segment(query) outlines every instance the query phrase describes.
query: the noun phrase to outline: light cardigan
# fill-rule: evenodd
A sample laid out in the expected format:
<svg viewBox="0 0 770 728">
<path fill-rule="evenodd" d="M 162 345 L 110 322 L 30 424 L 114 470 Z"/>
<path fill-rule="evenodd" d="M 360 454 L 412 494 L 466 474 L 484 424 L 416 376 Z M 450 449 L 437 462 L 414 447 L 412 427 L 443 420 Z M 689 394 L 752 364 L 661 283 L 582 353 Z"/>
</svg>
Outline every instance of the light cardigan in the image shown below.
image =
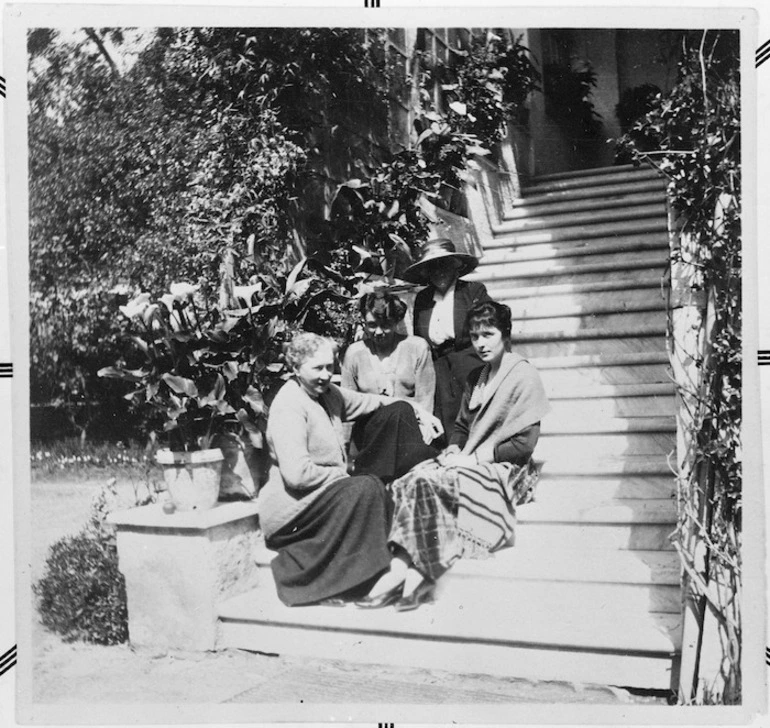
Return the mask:
<svg viewBox="0 0 770 728">
<path fill-rule="evenodd" d="M 267 482 L 260 491 L 258 502 L 261 527 L 267 538 L 299 515 L 333 483 L 347 477 L 347 461 L 342 423 L 370 413 L 382 406 L 396 401 L 389 397 L 361 393 L 331 385 L 325 394 L 314 400 L 295 379 L 290 379 L 281 388 L 271 404 L 267 427 L 267 438 L 272 464 Z"/>
<path fill-rule="evenodd" d="M 471 398 L 474 384 L 478 381 L 479 370 L 474 370 L 465 389 L 450 444 L 456 444 L 462 448 L 462 453 L 467 455 L 476 454 L 481 463 L 495 461 L 495 448 L 518 434 L 526 428 L 538 422 L 549 412 L 550 408 L 541 379 L 535 367 L 517 353 L 507 352 L 503 356 L 497 375 L 487 382 L 479 405 L 471 410 Z"/>
<path fill-rule="evenodd" d="M 394 350 L 390 357 L 390 372 L 386 371 L 378 358 L 365 341 L 354 342 L 347 350 L 342 367 L 342 386 L 362 392 L 375 393 L 386 393 L 400 399 L 412 399 L 419 405 L 429 412 L 433 412 L 436 378 L 429 345 L 424 339 L 413 336 L 399 336 Z"/>
</svg>

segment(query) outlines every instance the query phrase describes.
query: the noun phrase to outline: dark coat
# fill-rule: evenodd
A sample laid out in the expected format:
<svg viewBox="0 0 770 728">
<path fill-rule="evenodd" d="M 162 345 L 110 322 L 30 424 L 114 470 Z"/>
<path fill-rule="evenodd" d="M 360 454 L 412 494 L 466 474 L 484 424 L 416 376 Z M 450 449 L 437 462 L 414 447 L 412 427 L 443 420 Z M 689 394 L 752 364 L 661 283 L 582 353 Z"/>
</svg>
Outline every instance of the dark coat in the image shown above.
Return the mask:
<svg viewBox="0 0 770 728">
<path fill-rule="evenodd" d="M 442 347 L 438 353 L 434 351 L 436 383 L 436 391 L 434 413 L 441 421 L 448 439 L 451 435 L 459 409 L 463 391 L 468 374 L 482 363 L 471 347 L 470 335 L 466 320 L 468 312 L 475 305 L 482 302 L 492 300 L 483 283 L 458 280 L 455 286 L 454 309 L 454 327 L 456 336 L 453 347 L 450 343 Z M 435 304 L 433 299 L 434 291 L 433 286 L 429 286 L 416 295 L 413 316 L 415 334 L 429 341 L 428 337 L 430 318 Z"/>
<path fill-rule="evenodd" d="M 479 282 L 458 280 L 455 286 L 454 311 L 454 323 L 455 335 L 454 350 L 459 351 L 467 348 L 471 343 L 466 319 L 468 311 L 475 305 L 484 301 L 492 300 L 483 284 Z M 429 323 L 434 305 L 433 297 L 435 290 L 432 286 L 428 286 L 417 294 L 414 305 L 414 334 L 428 340 Z"/>
</svg>

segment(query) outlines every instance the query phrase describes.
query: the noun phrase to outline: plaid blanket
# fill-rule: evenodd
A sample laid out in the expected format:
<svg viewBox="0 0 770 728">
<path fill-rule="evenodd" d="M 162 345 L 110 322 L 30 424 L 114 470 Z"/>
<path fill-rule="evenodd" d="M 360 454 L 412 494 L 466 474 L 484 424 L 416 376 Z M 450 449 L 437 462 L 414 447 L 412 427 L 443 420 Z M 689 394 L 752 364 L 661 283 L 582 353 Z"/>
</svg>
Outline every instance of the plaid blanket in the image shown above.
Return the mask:
<svg viewBox="0 0 770 728">
<path fill-rule="evenodd" d="M 531 460 L 525 467 L 505 463 L 480 464 L 475 466 L 445 468 L 432 461 L 418 466 L 391 484 L 391 493 L 395 506 L 389 541 L 399 546 L 409 554 L 416 568 L 425 576 L 433 580 L 438 578 L 460 558 L 482 558 L 512 543 L 516 518 L 515 505 L 531 500 L 540 469 Z"/>
</svg>

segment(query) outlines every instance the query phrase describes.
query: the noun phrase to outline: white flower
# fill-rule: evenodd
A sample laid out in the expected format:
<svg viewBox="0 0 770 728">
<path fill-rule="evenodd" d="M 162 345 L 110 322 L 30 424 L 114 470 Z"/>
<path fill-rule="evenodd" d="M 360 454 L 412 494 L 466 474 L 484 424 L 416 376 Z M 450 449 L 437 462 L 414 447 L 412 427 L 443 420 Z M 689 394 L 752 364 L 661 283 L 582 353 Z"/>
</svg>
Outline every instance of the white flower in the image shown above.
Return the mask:
<svg viewBox="0 0 770 728">
<path fill-rule="evenodd" d="M 149 305 L 150 293 L 141 293 L 124 306 L 120 306 L 119 309 L 127 318 L 131 319 L 139 316 L 143 314 L 145 310 Z"/>
<path fill-rule="evenodd" d="M 170 312 L 174 312 L 174 304 L 178 298 L 170 293 L 161 296 L 159 300 L 163 303 Z"/>
<path fill-rule="evenodd" d="M 238 286 L 233 286 L 233 294 L 236 299 L 240 299 L 247 307 L 251 306 L 253 295 L 262 290 L 262 282 L 255 283 L 257 284 Z"/>
<path fill-rule="evenodd" d="M 201 287 L 198 285 L 194 285 L 184 282 L 170 284 L 170 294 L 177 298 L 185 298 L 190 297 Z"/>
</svg>

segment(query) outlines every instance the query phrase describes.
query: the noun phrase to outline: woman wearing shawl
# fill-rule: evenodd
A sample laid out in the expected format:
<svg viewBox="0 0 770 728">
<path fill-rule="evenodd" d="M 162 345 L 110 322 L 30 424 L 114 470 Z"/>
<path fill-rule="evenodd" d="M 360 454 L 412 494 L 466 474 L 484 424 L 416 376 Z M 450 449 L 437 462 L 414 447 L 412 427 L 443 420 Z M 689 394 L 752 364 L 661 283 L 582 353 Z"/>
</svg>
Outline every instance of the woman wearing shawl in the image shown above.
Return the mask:
<svg viewBox="0 0 770 728">
<path fill-rule="evenodd" d="M 358 606 L 373 608 L 394 604 L 399 612 L 414 609 L 431 597 L 436 580 L 459 558 L 481 558 L 512 543 L 516 505 L 527 499 L 537 481 L 538 471 L 531 459 L 540 431 L 540 421 L 549 408 L 543 386 L 535 367 L 510 349 L 511 311 L 506 305 L 486 301 L 469 310 L 468 321 L 472 344 L 483 364 L 469 376 L 449 446 L 435 461 L 419 465 L 390 485 L 395 508 L 389 539 L 394 556 L 390 570 L 378 580 L 366 599 L 357 602 Z"/>
</svg>

